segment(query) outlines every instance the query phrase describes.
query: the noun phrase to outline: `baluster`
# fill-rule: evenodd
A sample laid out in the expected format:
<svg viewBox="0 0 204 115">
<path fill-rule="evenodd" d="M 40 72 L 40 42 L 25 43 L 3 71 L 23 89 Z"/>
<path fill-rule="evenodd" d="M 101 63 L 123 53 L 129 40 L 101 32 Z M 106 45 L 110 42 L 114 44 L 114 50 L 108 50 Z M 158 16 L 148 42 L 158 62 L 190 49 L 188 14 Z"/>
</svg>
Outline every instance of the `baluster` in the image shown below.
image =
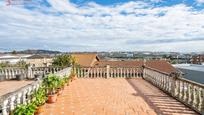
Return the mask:
<svg viewBox="0 0 204 115">
<path fill-rule="evenodd" d="M 110 68 L 110 73 L 112 74 L 109 76 L 113 78 L 113 68 Z"/>
<path fill-rule="evenodd" d="M 196 86 L 192 85 L 192 92 L 191 101 L 192 99 L 191 104 L 194 108 L 195 107 L 196 99 L 196 94 L 195 87 Z"/>
<path fill-rule="evenodd" d="M 106 71 L 106 68 L 102 67 L 101 68 L 101 77 L 104 78 L 104 75 Z"/>
<path fill-rule="evenodd" d="M 202 87 L 201 92 L 201 99 L 200 110 L 203 115 L 204 113 L 204 89 Z"/>
<path fill-rule="evenodd" d="M 80 77 L 87 77 L 85 75 L 86 69 L 82 67 L 80 70 L 79 68 L 80 72 Z"/>
<path fill-rule="evenodd" d="M 117 68 L 116 69 L 115 67 L 114 72 L 116 79 L 118 77 L 117 72 Z"/>
<path fill-rule="evenodd" d="M 9 79 L 7 71 L 7 69 L 4 70 L 6 77 L 6 79 Z"/>
<path fill-rule="evenodd" d="M 99 76 L 97 77 L 101 78 L 101 68 L 99 68 L 99 72 L 98 70 L 99 74 Z"/>
<path fill-rule="evenodd" d="M 119 68 L 119 75 L 121 79 L 122 77 L 122 68 Z"/>
<path fill-rule="evenodd" d="M 165 87 L 164 81 L 164 77 L 165 76 L 161 75 L 161 83 L 162 85 L 161 86 L 164 91 L 164 85 Z"/>
<path fill-rule="evenodd" d="M 198 92 L 197 99 L 198 97 L 197 106 L 198 110 L 201 111 L 200 108 L 201 110 L 202 102 L 202 88 L 198 87 L 197 92 Z"/>
<path fill-rule="evenodd" d="M 115 76 L 115 68 L 113 68 L 113 76 L 115 79 L 116 74 Z"/>
<path fill-rule="evenodd" d="M 179 89 L 178 80 L 174 79 L 175 81 L 175 86 L 176 84 L 175 89 L 174 96 L 177 97 L 178 97 L 178 93 Z"/>
<path fill-rule="evenodd" d="M 10 110 L 8 111 L 13 111 L 15 107 L 15 99 L 16 99 L 15 95 L 11 97 L 10 100 L 10 104 L 9 102 L 10 106 Z"/>
<path fill-rule="evenodd" d="M 191 99 L 190 101 L 191 97 L 190 99 L 191 96 L 189 95 L 191 94 L 190 89 L 190 85 L 187 81 L 186 86 L 187 84 L 186 88 L 187 86 L 186 97 L 186 101 L 189 105 L 190 103 Z"/>
<path fill-rule="evenodd" d="M 93 66 L 92 70 L 93 68 L 93 73 L 92 71 L 93 75 L 92 78 L 96 77 L 95 76 L 95 68 Z"/>
<path fill-rule="evenodd" d="M 188 83 L 186 81 L 184 87 L 185 92 L 184 95 L 184 99 L 183 99 L 186 103 L 188 101 L 187 96 L 188 98 Z"/>
<path fill-rule="evenodd" d="M 9 112 L 7 110 L 9 100 L 7 99 L 3 101 L 2 112 L 3 115 L 9 115 Z"/>
<path fill-rule="evenodd" d="M 125 74 L 125 78 L 129 77 L 128 76 L 128 73 L 127 68 L 124 68 Z"/>
<path fill-rule="evenodd" d="M 8 75 L 9 79 L 13 79 L 12 78 L 10 74 L 10 71 L 11 69 L 9 67 L 8 71 Z"/>
<path fill-rule="evenodd" d="M 98 68 L 94 67 L 94 77 L 97 78 L 97 69 Z"/>
<path fill-rule="evenodd" d="M 159 87 L 162 88 L 162 75 L 160 74 L 158 75 L 159 83 Z"/>
<path fill-rule="evenodd" d="M 114 75 L 114 74 L 113 70 L 115 69 L 111 68 L 110 69 L 111 76 L 113 79 Z"/>
<path fill-rule="evenodd" d="M 27 90 L 26 88 L 23 92 L 22 98 L 23 104 L 24 104 L 28 103 L 26 101 L 26 96 L 28 91 Z"/>
<path fill-rule="evenodd" d="M 183 80 L 182 83 L 182 96 L 181 98 L 184 102 L 185 100 L 185 84 Z"/>
<path fill-rule="evenodd" d="M 127 68 L 128 78 L 130 78 L 130 68 Z"/>
<path fill-rule="evenodd" d="M 117 78 L 117 67 L 115 67 L 114 70 L 114 77 Z"/>
<path fill-rule="evenodd" d="M 91 66 L 91 72 L 90 70 L 91 76 L 90 76 L 92 79 L 93 75 L 93 68 Z"/>
<path fill-rule="evenodd" d="M 21 103 L 21 101 L 22 93 L 18 93 L 17 96 L 17 105 Z"/>
</svg>

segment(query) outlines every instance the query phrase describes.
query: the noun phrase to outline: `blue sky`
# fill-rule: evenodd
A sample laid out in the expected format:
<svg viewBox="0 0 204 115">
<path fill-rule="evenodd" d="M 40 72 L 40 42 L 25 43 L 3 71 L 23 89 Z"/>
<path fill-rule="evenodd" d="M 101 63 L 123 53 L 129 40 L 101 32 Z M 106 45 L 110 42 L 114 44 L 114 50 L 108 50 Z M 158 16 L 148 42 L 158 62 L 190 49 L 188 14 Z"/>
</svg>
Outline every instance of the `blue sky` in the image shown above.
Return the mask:
<svg viewBox="0 0 204 115">
<path fill-rule="evenodd" d="M 18 0 L 20 5 L 13 5 L 15 4 L 7 5 L 9 0 L 0 0 L 0 51 L 11 50 L 15 49 L 19 50 L 28 49 L 44 49 L 66 51 L 145 51 L 178 51 L 183 52 L 200 51 L 204 51 L 204 4 L 204 0 L 35 0 L 25 3 L 26 0 Z"/>
</svg>

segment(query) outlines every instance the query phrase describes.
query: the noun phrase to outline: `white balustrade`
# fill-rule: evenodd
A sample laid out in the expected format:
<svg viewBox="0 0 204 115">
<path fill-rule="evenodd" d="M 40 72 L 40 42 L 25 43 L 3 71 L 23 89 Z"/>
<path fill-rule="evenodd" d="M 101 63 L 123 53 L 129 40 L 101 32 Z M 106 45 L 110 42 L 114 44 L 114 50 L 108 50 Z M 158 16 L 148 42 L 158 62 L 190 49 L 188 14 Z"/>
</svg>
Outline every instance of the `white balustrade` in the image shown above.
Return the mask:
<svg viewBox="0 0 204 115">
<path fill-rule="evenodd" d="M 107 66 L 105 67 L 80 67 L 76 68 L 77 77 L 81 77 L 86 78 L 84 77 L 93 78 L 110 78 L 108 77 L 114 78 L 119 77 L 128 78 L 143 77 L 141 76 L 142 74 L 142 68 L 136 67 L 113 67 Z M 140 72 L 140 76 L 139 74 Z"/>
<path fill-rule="evenodd" d="M 34 81 L 34 82 L 28 85 L 27 85 L 24 87 L 11 93 L 4 95 L 0 97 L 1 101 L 0 99 L 0 104 L 2 108 L 0 109 L 2 109 L 2 113 L 0 113 L 2 115 L 9 115 L 11 111 L 13 111 L 17 106 L 17 105 L 21 104 L 25 104 L 31 102 L 31 96 L 32 92 L 36 91 L 39 87 L 41 83 L 41 81 Z"/>
<path fill-rule="evenodd" d="M 204 114 L 204 85 L 180 77 L 180 74 L 174 73 L 175 74 L 170 74 L 162 72 L 159 71 L 151 68 L 145 67 L 143 72 L 143 78 L 159 88 L 160 89 L 169 94 L 183 103 L 201 114 Z"/>
</svg>

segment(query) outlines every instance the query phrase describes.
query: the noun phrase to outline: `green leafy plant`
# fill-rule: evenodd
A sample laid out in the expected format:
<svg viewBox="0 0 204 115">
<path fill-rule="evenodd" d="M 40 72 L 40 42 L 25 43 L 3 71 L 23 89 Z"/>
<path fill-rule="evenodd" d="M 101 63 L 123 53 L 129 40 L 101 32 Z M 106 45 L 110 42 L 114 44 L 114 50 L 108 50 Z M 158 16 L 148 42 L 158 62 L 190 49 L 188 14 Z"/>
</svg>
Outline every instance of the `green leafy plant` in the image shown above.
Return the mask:
<svg viewBox="0 0 204 115">
<path fill-rule="evenodd" d="M 47 89 L 49 94 L 54 94 L 55 93 L 57 88 L 59 85 L 59 77 L 55 75 L 51 74 L 49 75 L 47 75 L 49 76 L 45 78 L 43 82 L 45 85 Z"/>
<path fill-rule="evenodd" d="M 53 63 L 51 63 L 55 66 L 58 66 L 67 67 L 71 66 L 72 62 L 72 59 L 70 55 L 64 54 L 65 55 L 60 55 L 53 59 Z"/>
<path fill-rule="evenodd" d="M 35 93 L 34 91 L 33 98 L 33 102 L 38 106 L 39 106 L 43 105 L 46 101 L 47 100 L 45 86 L 42 85 Z"/>
<path fill-rule="evenodd" d="M 17 107 L 14 112 L 13 115 L 33 115 L 37 108 L 36 104 L 32 102 L 33 103 L 30 103 L 26 105 L 27 104 L 22 104 L 18 106 Z"/>
</svg>

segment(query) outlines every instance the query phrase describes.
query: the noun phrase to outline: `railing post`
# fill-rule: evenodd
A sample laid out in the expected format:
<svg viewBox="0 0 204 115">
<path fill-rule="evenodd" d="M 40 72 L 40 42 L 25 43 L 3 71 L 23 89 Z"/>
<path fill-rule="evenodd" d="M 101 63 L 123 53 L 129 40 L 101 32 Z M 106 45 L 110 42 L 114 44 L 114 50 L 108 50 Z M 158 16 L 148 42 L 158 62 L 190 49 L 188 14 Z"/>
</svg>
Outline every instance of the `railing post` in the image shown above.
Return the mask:
<svg viewBox="0 0 204 115">
<path fill-rule="evenodd" d="M 32 67 L 30 66 L 29 65 L 28 70 L 27 77 L 30 78 L 28 77 L 33 78 Z"/>
<path fill-rule="evenodd" d="M 106 75 L 107 73 L 106 77 L 109 78 L 110 76 L 109 72 L 110 74 L 110 65 L 107 65 L 106 68 Z"/>
</svg>

